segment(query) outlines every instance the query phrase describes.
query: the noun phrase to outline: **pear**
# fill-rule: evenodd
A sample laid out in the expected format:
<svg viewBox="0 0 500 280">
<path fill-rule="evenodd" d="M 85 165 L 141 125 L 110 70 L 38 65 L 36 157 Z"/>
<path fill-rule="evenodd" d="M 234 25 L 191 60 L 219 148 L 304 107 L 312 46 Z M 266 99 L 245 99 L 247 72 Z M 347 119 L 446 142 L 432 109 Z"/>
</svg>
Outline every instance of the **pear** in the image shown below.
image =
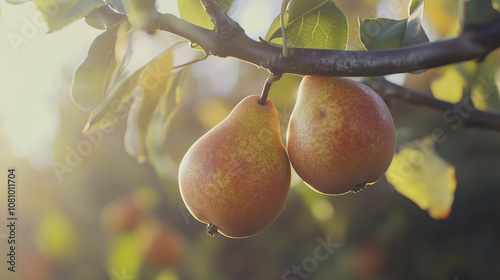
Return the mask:
<svg viewBox="0 0 500 280">
<path fill-rule="evenodd" d="M 228 237 L 241 238 L 254 235 L 261 231 L 273 222 L 279 215 L 284 207 L 290 186 L 291 174 L 291 169 L 287 153 L 280 136 L 280 126 L 277 112 L 272 102 L 268 99 L 265 105 L 258 104 L 259 96 L 249 96 L 242 100 L 223 121 L 209 131 L 195 142 L 188 150 L 180 163 L 179 172 L 179 185 L 182 198 L 191 214 L 200 221 L 209 225 L 208 229 L 210 234 L 218 232 Z"/>
<path fill-rule="evenodd" d="M 305 76 L 300 84 L 296 103 L 289 121 L 287 136 L 287 148 L 292 166 L 305 183 L 318 192 L 330 195 L 337 195 L 360 190 L 368 184 L 372 184 L 382 177 L 387 170 L 392 160 L 395 149 L 395 130 L 393 120 L 389 110 L 381 97 L 368 86 L 345 78 L 313 76 Z"/>
</svg>

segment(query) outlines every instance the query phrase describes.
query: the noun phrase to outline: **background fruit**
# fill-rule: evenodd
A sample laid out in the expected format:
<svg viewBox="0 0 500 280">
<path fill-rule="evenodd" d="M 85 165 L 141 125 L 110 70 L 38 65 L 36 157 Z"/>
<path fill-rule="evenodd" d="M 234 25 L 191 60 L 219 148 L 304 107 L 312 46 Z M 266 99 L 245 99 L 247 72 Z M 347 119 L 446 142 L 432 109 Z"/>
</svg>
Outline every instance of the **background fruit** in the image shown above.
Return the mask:
<svg viewBox="0 0 500 280">
<path fill-rule="evenodd" d="M 157 203 L 157 198 L 155 193 L 151 190 L 145 187 L 137 188 L 134 192 L 122 196 L 108 203 L 103 209 L 101 216 L 101 223 L 103 227 L 113 231 L 129 231 L 134 229 L 139 223 L 152 209 Z"/>
<path fill-rule="evenodd" d="M 138 228 L 138 238 L 141 242 L 143 254 L 149 264 L 153 267 L 158 268 L 175 267 L 180 263 L 186 254 L 187 248 L 187 242 L 182 234 L 176 229 L 167 223 L 160 220 L 150 219 Z"/>
<path fill-rule="evenodd" d="M 390 112 L 382 99 L 370 88 L 362 84 L 344 78 L 330 77 L 306 76 L 301 82 L 295 107 L 291 116 L 287 136 L 287 145 L 291 163 L 298 175 L 310 186 L 319 192 L 326 194 L 343 194 L 363 184 L 374 183 L 384 174 L 391 162 L 395 148 L 395 133 L 393 121 Z"/>
<path fill-rule="evenodd" d="M 256 234 L 274 221 L 281 212 L 284 206 L 290 185 L 290 178 L 291 174 L 289 160 L 281 140 L 278 115 L 274 106 L 269 99 L 265 105 L 258 104 L 259 96 L 249 96 L 241 101 L 233 110 L 228 117 L 193 144 L 184 157 L 180 165 L 179 176 L 179 184 L 182 197 L 190 212 L 203 223 L 216 225 L 222 234 L 231 237 L 245 237 Z"/>
</svg>

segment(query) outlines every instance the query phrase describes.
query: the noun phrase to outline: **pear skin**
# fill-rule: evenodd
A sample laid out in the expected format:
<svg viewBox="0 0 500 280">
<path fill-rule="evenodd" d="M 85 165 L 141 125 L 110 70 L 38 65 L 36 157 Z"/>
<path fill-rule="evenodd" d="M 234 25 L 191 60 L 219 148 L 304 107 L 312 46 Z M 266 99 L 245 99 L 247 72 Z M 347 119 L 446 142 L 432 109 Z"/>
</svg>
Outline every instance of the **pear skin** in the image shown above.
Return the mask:
<svg viewBox="0 0 500 280">
<path fill-rule="evenodd" d="M 359 190 L 368 184 L 372 184 L 382 177 L 387 170 L 392 160 L 395 149 L 395 130 L 393 120 L 389 110 L 381 97 L 368 86 L 348 79 L 335 77 L 305 76 L 300 84 L 296 104 L 290 118 L 287 134 L 287 148 L 292 166 L 305 183 L 318 192 L 330 195 L 337 195 Z"/>
<path fill-rule="evenodd" d="M 258 104 L 259 96 L 249 96 L 242 100 L 223 121 L 209 131 L 193 144 L 182 159 L 179 169 L 179 184 L 181 195 L 188 209 L 194 217 L 200 221 L 209 225 L 209 234 L 215 229 L 226 237 L 241 238 L 254 235 L 261 231 L 273 222 L 279 215 L 284 207 L 290 186 L 291 174 L 291 169 L 287 153 L 280 136 L 280 128 L 278 114 L 270 99 L 265 105 Z"/>
</svg>

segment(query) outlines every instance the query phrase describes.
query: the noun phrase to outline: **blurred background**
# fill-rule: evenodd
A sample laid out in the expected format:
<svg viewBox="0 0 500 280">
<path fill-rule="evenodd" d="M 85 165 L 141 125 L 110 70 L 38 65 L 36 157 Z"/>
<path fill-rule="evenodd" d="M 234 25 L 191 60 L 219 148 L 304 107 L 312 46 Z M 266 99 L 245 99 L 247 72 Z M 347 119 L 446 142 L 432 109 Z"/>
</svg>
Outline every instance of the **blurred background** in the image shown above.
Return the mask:
<svg viewBox="0 0 500 280">
<path fill-rule="evenodd" d="M 384 178 L 360 193 L 336 197 L 323 196 L 311 190 L 294 175 L 287 203 L 280 217 L 268 228 L 256 236 L 241 240 L 208 235 L 203 224 L 193 218 L 182 203 L 176 178 L 176 166 L 192 143 L 224 118 L 243 97 L 259 93 L 268 73 L 252 65 L 233 59 L 210 58 L 191 67 L 182 85 L 183 94 L 164 146 L 144 164 L 140 164 L 126 153 L 123 142 L 126 124 L 123 120 L 108 129 L 87 134 L 81 133 L 90 115 L 73 104 L 69 95 L 73 73 L 85 58 L 92 40 L 101 33 L 80 20 L 59 31 L 47 35 L 47 29 L 33 3 L 16 6 L 0 1 L 2 16 L 0 24 L 0 175 L 4 184 L 1 188 L 0 271 L 1 279 L 45 280 L 50 279 L 109 279 L 118 280 L 149 279 L 160 280 L 195 279 L 500 279 L 500 206 L 500 133 L 472 128 L 457 127 L 438 111 L 397 102 L 389 103 L 397 127 L 398 147 L 404 147 L 428 135 L 436 128 L 442 129 L 447 137 L 443 143 L 433 143 L 432 151 L 455 167 L 457 185 L 449 218 L 437 220 L 393 188 Z M 335 0 L 347 17 L 351 33 L 348 49 L 361 49 L 357 33 L 358 18 L 377 17 L 406 18 L 408 1 Z M 266 34 L 267 29 L 278 12 L 282 1 L 237 1 L 230 14 L 254 40 Z M 456 0 L 426 1 L 424 26 L 431 40 L 454 36 L 459 31 Z M 477 108 L 500 111 L 496 80 L 500 53 L 497 49 L 477 69 L 484 72 L 487 82 L 473 92 Z M 15 168 L 17 192 L 16 273 L 7 272 L 8 249 L 7 206 L 7 180 L 9 168 Z M 285 75 L 271 90 L 270 97 L 276 105 L 280 116 L 283 140 L 301 76 Z M 180 39 L 158 31 L 154 36 L 139 34 L 135 40 L 133 60 L 137 65 L 144 64 Z M 387 77 L 392 81 L 423 92 L 431 92 L 431 85 L 445 75 L 445 67 L 416 75 L 402 74 Z M 195 52 L 187 46 L 177 52 L 173 63 L 177 65 L 194 58 Z M 161 11 L 176 14 L 176 1 L 159 1 Z M 452 87 L 454 79 L 450 79 L 445 86 Z"/>
</svg>

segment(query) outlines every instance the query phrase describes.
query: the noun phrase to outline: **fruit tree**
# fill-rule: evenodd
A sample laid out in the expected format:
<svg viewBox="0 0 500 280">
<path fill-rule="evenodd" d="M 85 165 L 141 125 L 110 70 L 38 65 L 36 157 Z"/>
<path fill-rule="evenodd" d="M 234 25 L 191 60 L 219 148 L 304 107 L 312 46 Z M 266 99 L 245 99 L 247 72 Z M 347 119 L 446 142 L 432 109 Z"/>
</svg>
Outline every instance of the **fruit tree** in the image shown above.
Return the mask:
<svg viewBox="0 0 500 280">
<path fill-rule="evenodd" d="M 153 168 L 162 186 L 162 193 L 187 220 L 195 219 L 205 224 L 213 242 L 244 245 L 271 236 L 278 252 L 280 235 L 297 233 L 290 245 L 320 228 L 329 238 L 317 238 L 311 251 L 291 256 L 300 266 L 293 265 L 282 255 L 278 255 L 288 269 L 268 272 L 282 279 L 307 279 L 318 269 L 320 277 L 349 278 L 319 267 L 335 252 L 332 243 L 350 244 L 354 249 L 337 253 L 350 253 L 357 279 L 384 279 L 404 275 L 392 262 L 401 263 L 415 279 L 434 278 L 483 279 L 500 277 L 500 272 L 481 260 L 500 260 L 497 250 L 486 255 L 481 246 L 499 248 L 497 237 L 486 246 L 480 238 L 464 247 L 457 246 L 467 239 L 461 235 L 444 243 L 450 254 L 433 255 L 443 270 L 422 273 L 431 262 L 415 257 L 419 264 L 398 260 L 398 255 L 410 258 L 441 244 L 435 240 L 427 244 L 417 237 L 427 233 L 419 228 L 442 227 L 449 220 L 450 230 L 465 231 L 477 225 L 473 218 L 462 228 L 459 220 L 499 212 L 494 200 L 486 201 L 488 211 L 467 206 L 467 198 L 483 192 L 498 200 L 500 157 L 500 0 L 293 0 L 271 1 L 197 0 L 96 0 L 6 1 L 12 4 L 34 2 L 52 33 L 62 29 L 75 21 L 84 20 L 89 28 L 102 30 L 89 47 L 87 56 L 72 74 L 71 99 L 76 106 L 88 112 L 88 121 L 80 126 L 87 134 L 124 124 L 124 148 L 130 157 Z M 186 256 L 187 240 L 173 228 L 149 217 L 166 199 L 143 206 L 141 200 L 129 196 L 110 204 L 103 213 L 102 221 L 115 232 L 138 230 L 138 236 L 145 236 L 144 255 L 155 268 L 178 266 Z M 237 268 L 226 276 L 241 279 L 265 278 L 251 269 L 238 272 L 246 257 L 227 245 L 221 245 L 227 262 Z M 477 265 L 467 266 L 475 257 L 452 258 L 454 247 L 478 255 Z M 294 218 L 303 219 L 305 209 L 318 220 L 302 226 L 294 225 Z M 495 236 L 500 230 L 494 226 L 482 228 L 481 234 Z M 331 217 L 338 212 L 346 220 L 361 219 L 359 223 L 338 221 Z M 370 229 L 382 220 L 392 226 L 376 231 Z M 7 38 L 14 47 L 21 44 L 21 38 L 11 36 Z M 393 214 L 406 207 L 419 210 L 399 215 Z M 162 247 L 173 248 L 177 255 L 162 254 Z M 176 242 L 163 237 L 168 233 L 176 237 Z M 399 223 L 384 220 L 387 213 Z M 65 171 L 54 165 L 56 175 Z M 390 246 L 390 239 L 396 240 L 398 247 Z M 195 279 L 195 272 L 184 273 Z"/>
</svg>

